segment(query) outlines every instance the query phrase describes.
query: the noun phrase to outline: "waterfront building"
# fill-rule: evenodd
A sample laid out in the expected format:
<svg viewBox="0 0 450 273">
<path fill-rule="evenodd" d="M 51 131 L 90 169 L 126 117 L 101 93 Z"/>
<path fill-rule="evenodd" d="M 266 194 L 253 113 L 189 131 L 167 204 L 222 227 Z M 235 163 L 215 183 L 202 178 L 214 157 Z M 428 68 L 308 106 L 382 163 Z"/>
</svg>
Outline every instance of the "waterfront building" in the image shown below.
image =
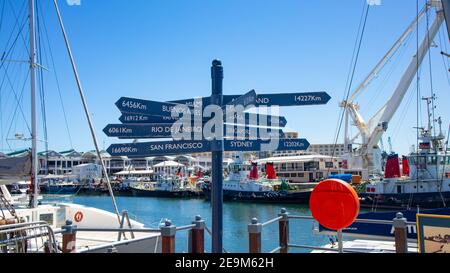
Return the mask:
<svg viewBox="0 0 450 273">
<path fill-rule="evenodd" d="M 102 169 L 101 165 L 89 163 L 90 164 L 83 164 L 72 167 L 72 176 L 81 181 L 91 180 L 95 179 L 99 179 L 102 178 Z"/>
<path fill-rule="evenodd" d="M 48 151 L 42 152 L 38 154 L 40 168 L 39 175 L 50 175 L 48 174 L 56 175 L 63 175 L 71 173 L 73 167 L 82 164 L 87 163 L 83 157 L 82 153 L 80 153 L 74 150 L 65 151 L 61 152 L 52 151 Z"/>
<path fill-rule="evenodd" d="M 330 156 L 341 157 L 346 153 L 345 146 L 344 144 L 312 144 L 307 151 L 313 153 L 317 154 Z"/>
<path fill-rule="evenodd" d="M 293 183 L 301 183 L 318 182 L 330 175 L 341 174 L 350 174 L 363 176 L 362 170 L 356 170 L 342 169 L 342 159 L 338 157 L 334 157 L 323 155 L 295 155 L 293 156 L 277 156 L 258 160 L 259 165 L 262 166 L 266 163 L 273 163 L 278 176 L 286 179 Z"/>
</svg>

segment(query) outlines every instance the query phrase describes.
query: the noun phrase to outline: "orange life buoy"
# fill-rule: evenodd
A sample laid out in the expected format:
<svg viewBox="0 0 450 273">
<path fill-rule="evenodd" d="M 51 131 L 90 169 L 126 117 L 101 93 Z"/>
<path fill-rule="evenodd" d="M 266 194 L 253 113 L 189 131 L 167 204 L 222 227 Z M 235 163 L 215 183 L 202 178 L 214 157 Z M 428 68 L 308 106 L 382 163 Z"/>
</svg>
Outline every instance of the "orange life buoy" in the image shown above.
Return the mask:
<svg viewBox="0 0 450 273">
<path fill-rule="evenodd" d="M 358 215 L 360 207 L 360 204 L 358 196 L 355 190 L 347 183 L 341 180 L 335 179 L 328 179 L 316 186 L 311 195 L 310 202 L 310 208 L 314 218 L 323 226 L 332 230 L 338 230 L 346 228 L 353 224 Z"/>
<path fill-rule="evenodd" d="M 79 223 L 80 222 L 83 220 L 83 216 L 84 217 L 82 212 L 77 212 L 74 217 L 75 222 Z"/>
</svg>

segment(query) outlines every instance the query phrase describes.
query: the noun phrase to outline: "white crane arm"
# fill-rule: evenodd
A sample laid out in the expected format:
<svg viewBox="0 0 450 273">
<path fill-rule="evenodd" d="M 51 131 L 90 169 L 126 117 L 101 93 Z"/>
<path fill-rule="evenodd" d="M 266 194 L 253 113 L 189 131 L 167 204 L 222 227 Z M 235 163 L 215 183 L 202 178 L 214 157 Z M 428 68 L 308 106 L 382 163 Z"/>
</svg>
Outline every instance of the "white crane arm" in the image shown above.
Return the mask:
<svg viewBox="0 0 450 273">
<path fill-rule="evenodd" d="M 386 105 L 386 107 L 382 115 L 379 123 L 369 137 L 368 147 L 373 147 L 377 145 L 386 129 L 387 129 L 385 125 L 389 123 L 396 112 L 402 101 L 412 82 L 430 47 L 433 40 L 436 36 L 444 20 L 442 9 L 437 11 L 436 17 L 432 25 L 420 46 L 418 53 L 412 60 L 396 89 L 393 95 Z"/>
</svg>

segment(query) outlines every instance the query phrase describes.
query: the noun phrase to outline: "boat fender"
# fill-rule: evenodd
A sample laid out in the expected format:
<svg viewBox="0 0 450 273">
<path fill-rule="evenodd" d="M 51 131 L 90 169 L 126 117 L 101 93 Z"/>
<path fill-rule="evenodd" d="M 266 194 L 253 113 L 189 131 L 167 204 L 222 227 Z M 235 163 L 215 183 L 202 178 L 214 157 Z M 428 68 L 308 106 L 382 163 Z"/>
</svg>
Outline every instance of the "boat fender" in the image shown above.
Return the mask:
<svg viewBox="0 0 450 273">
<path fill-rule="evenodd" d="M 82 221 L 84 216 L 82 212 L 78 211 L 74 216 L 75 223 L 76 222 L 78 223 Z"/>
</svg>

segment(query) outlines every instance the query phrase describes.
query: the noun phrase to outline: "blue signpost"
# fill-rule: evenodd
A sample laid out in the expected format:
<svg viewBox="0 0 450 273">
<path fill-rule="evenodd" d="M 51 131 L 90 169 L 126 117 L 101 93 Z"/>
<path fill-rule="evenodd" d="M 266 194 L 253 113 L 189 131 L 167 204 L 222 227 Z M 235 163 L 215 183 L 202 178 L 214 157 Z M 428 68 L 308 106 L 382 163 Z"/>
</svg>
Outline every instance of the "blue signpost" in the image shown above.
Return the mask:
<svg viewBox="0 0 450 273">
<path fill-rule="evenodd" d="M 211 193 L 212 213 L 212 253 L 223 253 L 223 159 L 224 143 L 223 136 L 216 135 L 217 139 L 211 142 L 212 162 L 212 189 Z M 223 84 L 224 72 L 222 64 L 219 60 L 213 60 L 211 71 L 212 83 L 212 88 L 211 103 L 223 107 Z"/>
<path fill-rule="evenodd" d="M 242 96 L 237 97 L 235 100 L 231 101 L 225 105 L 226 107 L 231 106 L 235 107 L 238 106 L 242 106 L 245 108 L 249 107 L 247 106 L 252 106 L 254 107 L 256 105 L 257 95 L 255 91 L 253 90 Z"/>
<path fill-rule="evenodd" d="M 253 90 L 242 96 L 223 96 L 223 67 L 220 61 L 214 60 L 211 67 L 212 87 L 212 93 L 210 97 L 169 102 L 159 102 L 123 97 L 116 104 L 122 114 L 120 118 L 121 124 L 110 124 L 104 130 L 106 135 L 123 139 L 168 138 L 174 138 L 173 133 L 183 133 L 184 138 L 192 137 L 196 140 L 159 141 L 127 144 L 112 144 L 107 151 L 113 156 L 126 156 L 131 158 L 212 152 L 212 190 L 211 194 L 212 212 L 212 253 L 223 253 L 223 155 L 223 151 L 260 152 L 280 150 L 285 151 L 292 151 L 307 150 L 310 145 L 306 139 L 286 139 L 281 128 L 285 127 L 287 122 L 284 117 L 280 117 L 246 112 L 242 113 L 230 112 L 234 115 L 228 118 L 227 111 L 238 110 L 226 106 L 243 106 L 245 110 L 250 106 L 256 107 L 321 105 L 328 103 L 331 98 L 326 92 L 321 92 L 259 95 Z M 203 110 L 210 105 L 215 105 L 222 109 L 223 118 L 203 118 Z M 204 125 L 214 125 L 215 134 L 206 138 L 203 131 Z M 183 117 L 188 113 L 192 114 L 189 118 L 191 124 L 177 123 Z M 202 107 L 193 104 L 201 101 Z M 172 117 L 173 112 L 180 115 Z M 223 126 L 224 130 L 215 130 Z"/>
<path fill-rule="evenodd" d="M 163 141 L 147 142 L 127 144 L 112 144 L 106 151 L 113 156 L 125 156 L 135 158 L 139 158 L 153 156 L 174 155 L 181 154 L 202 153 L 211 151 L 211 141 L 204 140 L 200 141 Z M 264 145 L 269 144 L 269 141 L 257 140 L 228 140 L 224 139 L 224 151 L 232 151 L 253 152 L 264 151 Z M 307 150 L 311 144 L 305 139 L 281 139 L 280 138 L 277 151 L 294 151 Z"/>
<path fill-rule="evenodd" d="M 109 137 L 116 137 L 122 139 L 147 139 L 152 138 L 156 139 L 161 138 L 172 138 L 174 133 L 187 133 L 188 139 L 177 139 L 180 140 L 187 140 L 194 139 L 196 133 L 202 134 L 203 126 L 192 126 L 191 124 L 187 127 L 177 126 L 172 123 L 162 123 L 160 124 L 111 124 L 106 126 L 102 131 Z M 267 128 L 243 126 L 234 124 L 225 124 L 223 130 L 225 138 L 242 139 L 267 139 L 276 137 L 280 138 L 284 138 L 284 132 L 280 129 Z"/>
<path fill-rule="evenodd" d="M 175 108 L 181 104 L 143 100 L 134 98 L 122 97 L 116 103 L 116 105 L 122 113 L 138 114 L 142 114 L 156 116 L 168 117 L 172 117 L 172 113 Z M 178 109 L 179 114 L 186 113 L 188 109 L 193 116 L 202 115 L 201 111 L 194 111 L 194 107 L 187 107 L 187 109 Z"/>
<path fill-rule="evenodd" d="M 261 152 L 277 150 L 278 151 L 303 151 L 309 149 L 310 143 L 305 139 L 279 139 L 277 144 L 278 148 L 271 147 L 267 141 L 259 140 L 225 140 L 225 151 L 233 151 L 252 152 L 256 152 L 261 151 Z M 266 149 L 265 150 L 264 145 L 266 145 Z"/>
<path fill-rule="evenodd" d="M 110 146 L 106 151 L 113 156 L 125 156 L 134 158 L 138 158 L 154 156 L 186 154 L 211 152 L 211 141 L 201 140 L 203 141 L 166 141 L 142 143 L 122 144 L 114 144 Z"/>
<path fill-rule="evenodd" d="M 327 92 L 305 92 L 301 93 L 291 93 L 269 94 L 259 94 L 257 95 L 255 107 L 268 106 L 281 106 L 285 107 L 292 106 L 324 105 L 328 103 L 331 98 Z M 240 97 L 239 95 L 223 95 L 223 104 L 229 104 L 234 100 Z M 173 103 L 182 104 L 192 106 L 194 103 L 194 99 L 187 99 L 183 100 L 179 100 L 171 101 Z M 203 105 L 210 105 L 210 98 L 202 98 Z"/>
<path fill-rule="evenodd" d="M 192 136 L 194 132 L 202 132 L 202 126 L 192 126 L 186 127 L 180 126 L 176 126 L 172 123 L 163 123 L 161 124 L 111 124 L 104 128 L 104 133 L 109 137 L 117 137 L 123 139 L 153 138 L 172 138 L 174 133 L 186 132 L 191 133 Z"/>
<path fill-rule="evenodd" d="M 265 123 L 269 127 L 277 125 L 277 127 L 284 127 L 287 125 L 287 121 L 285 117 L 281 116 L 273 116 L 261 114 L 256 114 L 245 112 L 247 113 L 243 113 L 243 116 L 238 116 L 241 114 L 235 114 L 234 124 L 255 126 L 259 124 Z M 123 113 L 119 119 L 123 124 L 149 124 L 174 123 L 180 119 L 166 116 L 155 116 L 140 114 L 135 114 Z M 203 118 L 203 123 L 205 123 L 210 119 L 206 118 Z M 256 124 L 250 124 L 252 121 L 252 119 L 256 120 Z M 257 117 L 251 117 L 251 115 L 255 115 Z M 276 125 L 276 120 L 279 122 Z"/>
</svg>

